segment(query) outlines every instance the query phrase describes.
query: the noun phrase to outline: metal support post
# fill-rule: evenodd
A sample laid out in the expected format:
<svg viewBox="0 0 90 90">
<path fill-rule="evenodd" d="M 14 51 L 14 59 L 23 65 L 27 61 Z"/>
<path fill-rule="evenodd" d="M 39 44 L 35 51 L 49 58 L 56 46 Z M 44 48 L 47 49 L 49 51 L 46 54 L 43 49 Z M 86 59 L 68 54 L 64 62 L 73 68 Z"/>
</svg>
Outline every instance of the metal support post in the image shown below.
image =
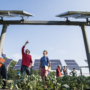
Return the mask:
<svg viewBox="0 0 90 90">
<path fill-rule="evenodd" d="M 4 24 L 2 30 L 0 40 L 0 58 L 1 56 L 1 52 L 3 47 L 5 36 L 7 28 L 8 25 L 6 24 Z"/>
<path fill-rule="evenodd" d="M 81 25 L 82 32 L 84 40 L 85 47 L 86 51 L 87 58 L 89 70 L 89 74 L 90 72 L 90 51 L 89 44 L 86 31 L 85 25 Z"/>
</svg>

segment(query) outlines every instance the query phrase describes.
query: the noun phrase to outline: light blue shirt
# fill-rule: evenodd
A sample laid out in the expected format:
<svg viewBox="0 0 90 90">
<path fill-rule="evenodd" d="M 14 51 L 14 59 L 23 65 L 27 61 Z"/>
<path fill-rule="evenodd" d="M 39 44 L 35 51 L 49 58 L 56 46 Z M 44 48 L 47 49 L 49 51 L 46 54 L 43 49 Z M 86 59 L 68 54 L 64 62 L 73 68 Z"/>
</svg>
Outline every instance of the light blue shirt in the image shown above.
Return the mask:
<svg viewBox="0 0 90 90">
<path fill-rule="evenodd" d="M 1 53 L 2 58 L 6 57 L 6 55 L 2 54 Z"/>
</svg>

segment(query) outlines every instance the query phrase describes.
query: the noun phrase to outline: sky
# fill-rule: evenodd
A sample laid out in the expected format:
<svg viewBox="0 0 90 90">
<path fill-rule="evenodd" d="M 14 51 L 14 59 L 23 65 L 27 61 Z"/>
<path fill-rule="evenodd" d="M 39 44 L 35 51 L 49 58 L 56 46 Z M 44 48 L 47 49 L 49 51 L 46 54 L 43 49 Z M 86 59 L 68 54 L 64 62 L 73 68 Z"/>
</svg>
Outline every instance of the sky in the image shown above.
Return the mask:
<svg viewBox="0 0 90 90">
<path fill-rule="evenodd" d="M 81 28 L 78 26 L 58 26 L 52 25 L 54 26 L 34 25 L 9 25 L 7 29 L 3 48 L 4 52 L 7 56 L 8 57 L 17 61 L 22 58 L 21 51 L 22 46 L 23 46 L 28 39 L 29 43 L 26 47 L 26 49 L 29 49 L 31 53 L 34 62 L 35 59 L 40 59 L 43 55 L 43 50 L 47 50 L 48 52 L 48 57 L 51 59 L 60 59 L 62 63 L 62 65 L 66 65 L 64 61 L 65 60 L 74 60 L 81 66 L 87 66 L 87 62 L 83 61 L 87 59 L 83 39 Z M 59 14 L 68 11 L 90 11 L 90 0 L 50 0 L 0 0 L 0 10 L 21 10 L 25 11 L 34 15 L 34 17 L 30 17 L 26 20 L 48 20 L 66 21 L 64 20 L 66 19 L 57 17 L 55 16 Z M 88 26 L 86 26 L 87 33 L 89 42 L 90 45 L 90 27 Z M 18 17 L 19 18 L 15 17 L 16 18 L 4 18 L 4 20 L 19 20 L 22 18 Z M 70 18 L 71 21 L 86 21 L 83 19 L 74 19 Z M 84 73 L 88 73 L 88 69 L 84 69 L 82 70 Z M 2 29 L 2 25 L 0 25 L 0 33 Z"/>
</svg>

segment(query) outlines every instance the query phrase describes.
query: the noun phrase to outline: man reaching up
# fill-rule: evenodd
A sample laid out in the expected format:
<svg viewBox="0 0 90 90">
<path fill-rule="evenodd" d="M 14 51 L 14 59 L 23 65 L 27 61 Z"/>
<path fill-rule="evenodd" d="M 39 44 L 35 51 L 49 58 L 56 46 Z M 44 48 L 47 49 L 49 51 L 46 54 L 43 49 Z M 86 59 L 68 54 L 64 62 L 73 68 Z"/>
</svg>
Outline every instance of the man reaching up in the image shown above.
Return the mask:
<svg viewBox="0 0 90 90">
<path fill-rule="evenodd" d="M 21 72 L 22 76 L 23 74 L 24 76 L 26 71 L 27 75 L 30 75 L 30 69 L 32 66 L 32 58 L 30 54 L 29 56 L 30 52 L 27 48 L 24 53 L 24 50 L 25 46 L 29 43 L 27 40 L 25 44 L 22 48 L 22 61 Z"/>
</svg>

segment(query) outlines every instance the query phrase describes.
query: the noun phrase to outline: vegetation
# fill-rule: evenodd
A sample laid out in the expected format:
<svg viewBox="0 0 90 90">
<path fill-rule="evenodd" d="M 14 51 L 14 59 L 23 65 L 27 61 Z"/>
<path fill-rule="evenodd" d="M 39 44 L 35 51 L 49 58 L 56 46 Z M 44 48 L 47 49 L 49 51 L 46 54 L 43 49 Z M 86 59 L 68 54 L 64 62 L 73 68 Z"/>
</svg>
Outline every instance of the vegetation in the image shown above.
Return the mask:
<svg viewBox="0 0 90 90">
<path fill-rule="evenodd" d="M 55 78 L 55 76 L 53 74 L 49 75 L 46 82 L 45 81 L 45 85 L 43 85 L 42 80 L 40 76 L 41 75 L 35 75 L 33 74 L 29 76 L 26 75 L 22 76 L 18 76 L 18 75 L 13 79 L 13 83 L 9 84 L 11 83 L 7 84 L 10 89 L 14 89 L 25 90 L 45 90 L 43 89 L 52 90 L 66 90 L 67 87 L 67 90 L 85 90 L 89 89 L 90 90 L 90 77 L 80 76 L 76 77 L 66 76 Z"/>
<path fill-rule="evenodd" d="M 13 60 L 10 65 L 9 70 L 8 68 L 7 80 L 13 80 L 13 82 L 11 83 L 7 83 L 8 88 L 12 89 L 27 90 L 44 90 L 46 88 L 48 90 L 67 90 L 65 89 L 70 90 L 85 90 L 90 89 L 90 77 L 80 76 L 76 77 L 66 76 L 55 78 L 56 74 L 55 72 L 50 72 L 46 82 L 45 81 L 45 85 L 43 85 L 42 80 L 40 76 L 40 74 L 38 70 L 31 70 L 32 72 L 33 73 L 29 76 L 25 75 L 23 76 L 19 76 L 17 72 L 19 71 L 13 70 L 13 69 L 16 63 L 17 62 Z M 0 79 L 0 86 L 2 86 L 2 79 Z"/>
</svg>

